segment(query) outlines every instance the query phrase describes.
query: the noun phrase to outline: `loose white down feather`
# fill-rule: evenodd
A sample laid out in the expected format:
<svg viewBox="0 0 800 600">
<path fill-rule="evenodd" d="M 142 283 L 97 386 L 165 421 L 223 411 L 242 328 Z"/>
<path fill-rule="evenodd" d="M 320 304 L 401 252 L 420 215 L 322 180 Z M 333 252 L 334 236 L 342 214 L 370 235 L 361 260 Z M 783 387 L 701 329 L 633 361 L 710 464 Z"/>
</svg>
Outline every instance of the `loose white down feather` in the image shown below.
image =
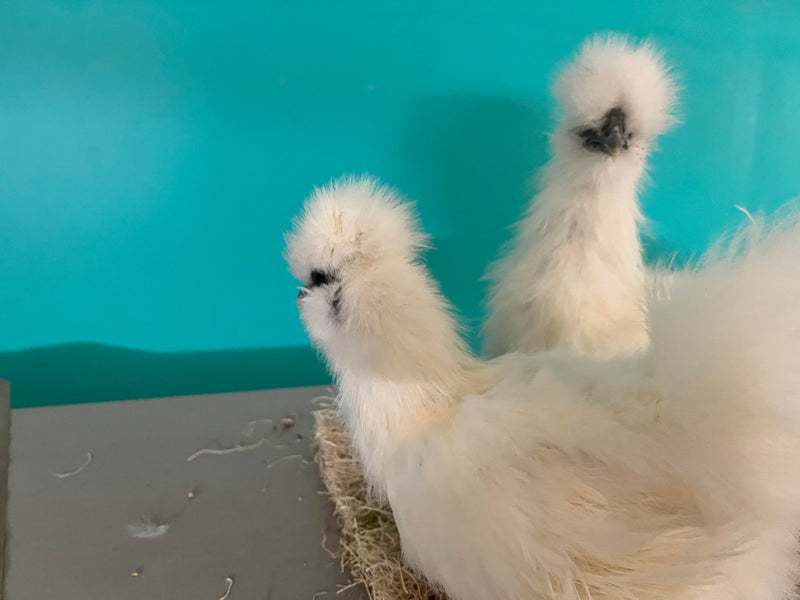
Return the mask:
<svg viewBox="0 0 800 600">
<path fill-rule="evenodd" d="M 445 301 L 417 257 L 425 238 L 418 232 L 413 212 L 395 193 L 369 180 L 346 180 L 315 191 L 288 238 L 287 256 L 292 272 L 304 284 L 297 301 L 303 324 L 329 363 L 340 387 L 339 407 L 371 486 L 391 502 L 407 560 L 458 600 L 657 600 L 778 600 L 791 597 L 797 569 L 796 533 L 800 526 L 800 226 L 790 221 L 768 235 L 750 228 L 729 253 L 680 278 L 669 299 L 654 304 L 650 315 L 652 343 L 645 353 L 605 360 L 558 351 L 480 361 L 469 355 L 455 329 Z"/>
<path fill-rule="evenodd" d="M 647 346 L 646 307 L 649 292 L 638 230 L 640 218 L 638 194 L 646 169 L 646 161 L 658 136 L 672 124 L 676 85 L 660 54 L 648 42 L 637 44 L 620 37 L 594 37 L 585 43 L 571 64 L 559 75 L 554 90 L 560 110 L 560 120 L 551 137 L 552 158 L 540 174 L 541 188 L 518 227 L 507 254 L 490 269 L 491 289 L 484 332 L 486 354 L 495 356 L 508 352 L 563 348 L 577 352 L 609 356 L 637 351 Z"/>
</svg>

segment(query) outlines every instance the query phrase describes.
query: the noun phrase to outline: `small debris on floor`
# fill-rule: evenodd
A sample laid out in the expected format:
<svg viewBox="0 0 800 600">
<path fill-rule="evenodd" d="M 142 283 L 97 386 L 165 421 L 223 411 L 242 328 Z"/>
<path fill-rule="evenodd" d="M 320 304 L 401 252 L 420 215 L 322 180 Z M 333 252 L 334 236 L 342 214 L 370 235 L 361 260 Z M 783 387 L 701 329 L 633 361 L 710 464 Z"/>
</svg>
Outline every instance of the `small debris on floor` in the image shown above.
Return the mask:
<svg viewBox="0 0 800 600">
<path fill-rule="evenodd" d="M 132 577 L 139 577 L 143 572 L 143 567 L 141 566 L 139 567 L 137 567 L 131 574 Z"/>
<path fill-rule="evenodd" d="M 242 434 L 246 436 L 250 436 L 254 434 L 257 425 L 261 424 L 268 425 L 273 423 L 272 419 L 266 418 L 262 418 L 264 419 L 259 419 L 248 421 L 245 427 L 242 431 Z"/>
<path fill-rule="evenodd" d="M 290 416 L 281 419 L 279 426 L 278 425 L 274 426 L 274 429 L 279 431 L 282 433 L 287 431 L 291 429 L 295 426 L 297 421 L 296 417 Z"/>
<path fill-rule="evenodd" d="M 128 534 L 132 537 L 142 539 L 149 539 L 159 537 L 165 534 L 170 529 L 170 524 L 157 522 L 151 517 L 147 516 L 139 523 L 127 526 Z"/>
<path fill-rule="evenodd" d="M 363 584 L 369 593 L 369 589 L 364 581 L 356 580 L 348 585 L 339 587 L 336 593 L 340 594 L 350 589 Z"/>
<path fill-rule="evenodd" d="M 267 440 L 263 438 L 262 439 L 252 444 L 246 445 L 238 444 L 233 447 L 225 449 L 216 449 L 206 448 L 199 450 L 186 458 L 186 462 L 191 462 L 200 456 L 205 454 L 214 455 L 225 455 L 240 452 L 253 450 L 261 446 Z"/>
<path fill-rule="evenodd" d="M 325 552 L 329 555 L 335 560 L 338 558 L 336 554 L 330 549 L 328 548 L 326 544 L 327 538 L 327 534 L 323 530 L 323 534 L 321 542 L 321 546 Z"/>
<path fill-rule="evenodd" d="M 336 399 L 334 390 L 331 388 L 329 388 L 329 395 L 321 395 L 311 399 L 310 402 L 312 404 L 318 404 L 320 408 L 324 409 L 333 408 Z"/>
<path fill-rule="evenodd" d="M 235 579 L 231 576 L 225 578 L 226 583 L 227 587 L 226 591 L 223 596 L 218 599 L 220 600 L 226 600 L 229 596 L 233 586 L 234 580 Z"/>
<path fill-rule="evenodd" d="M 59 473 L 52 473 L 52 475 L 60 479 L 64 479 L 78 474 L 80 473 L 90 465 L 93 460 L 93 455 L 91 452 L 87 452 L 87 457 L 85 462 L 81 466 L 76 469 L 72 471 Z"/>
</svg>

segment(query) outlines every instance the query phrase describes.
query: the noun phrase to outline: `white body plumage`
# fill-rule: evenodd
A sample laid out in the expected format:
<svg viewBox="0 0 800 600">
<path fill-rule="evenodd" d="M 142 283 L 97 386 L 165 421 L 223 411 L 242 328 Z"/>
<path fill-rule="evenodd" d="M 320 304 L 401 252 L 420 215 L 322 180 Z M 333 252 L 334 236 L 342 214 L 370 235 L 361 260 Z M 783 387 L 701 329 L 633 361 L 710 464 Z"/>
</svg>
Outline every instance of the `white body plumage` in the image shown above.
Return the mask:
<svg viewBox="0 0 800 600">
<path fill-rule="evenodd" d="M 327 358 L 340 386 L 340 409 L 370 484 L 391 502 L 407 559 L 457 600 L 566 599 L 776 600 L 791 597 L 797 567 L 796 533 L 800 527 L 800 374 L 797 363 L 800 345 L 800 229 L 795 225 L 773 234 L 734 258 L 724 259 L 681 278 L 670 299 L 652 306 L 650 349 L 638 355 L 607 360 L 556 352 L 533 355 L 513 354 L 483 363 L 467 354 L 434 283 L 416 258 L 424 239 L 417 231 L 412 212 L 394 193 L 367 180 L 342 182 L 316 191 L 288 240 L 287 258 L 294 274 L 306 285 L 297 298 L 301 317 L 311 337 Z"/>
<path fill-rule="evenodd" d="M 508 352 L 563 348 L 582 353 L 610 356 L 643 349 L 648 343 L 646 320 L 647 286 L 638 228 L 641 216 L 637 197 L 646 171 L 646 160 L 657 138 L 671 123 L 676 86 L 660 55 L 647 43 L 637 45 L 618 37 L 595 37 L 586 42 L 572 63 L 561 74 L 554 89 L 561 113 L 559 123 L 551 137 L 552 158 L 540 175 L 541 187 L 520 224 L 505 256 L 490 268 L 491 289 L 484 332 L 486 353 L 492 357 Z"/>
</svg>

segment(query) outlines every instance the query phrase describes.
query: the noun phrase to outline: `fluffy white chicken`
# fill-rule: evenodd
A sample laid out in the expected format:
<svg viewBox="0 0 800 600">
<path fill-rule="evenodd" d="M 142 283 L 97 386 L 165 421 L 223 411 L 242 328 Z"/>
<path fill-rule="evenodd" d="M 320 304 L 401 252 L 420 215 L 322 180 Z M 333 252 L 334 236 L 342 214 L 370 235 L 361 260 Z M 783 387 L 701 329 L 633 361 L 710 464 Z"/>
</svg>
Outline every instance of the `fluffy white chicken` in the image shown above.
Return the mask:
<svg viewBox="0 0 800 600">
<path fill-rule="evenodd" d="M 487 362 L 469 355 L 434 281 L 417 259 L 424 242 L 412 210 L 396 193 L 367 179 L 343 181 L 315 191 L 287 241 L 286 256 L 294 275 L 305 285 L 296 298 L 302 320 L 314 344 L 323 352 L 340 387 L 339 407 L 370 485 L 391 502 L 406 559 L 456 600 L 582 599 L 612 600 L 777 600 L 791 596 L 797 567 L 796 533 L 800 527 L 800 268 L 800 226 L 788 225 L 753 244 L 738 244 L 730 255 L 682 278 L 669 300 L 654 305 L 650 314 L 652 343 L 646 352 L 607 360 L 564 353 L 512 354 Z"/>
<path fill-rule="evenodd" d="M 658 136 L 673 123 L 673 108 L 676 96 L 676 85 L 660 54 L 648 43 L 635 44 L 621 37 L 596 37 L 589 39 L 556 81 L 554 92 L 560 108 L 560 120 L 551 137 L 552 158 L 541 173 L 541 191 L 535 196 L 524 219 L 519 224 L 508 253 L 490 269 L 491 287 L 487 320 L 483 329 L 486 353 L 492 357 L 508 352 L 563 348 L 582 353 L 610 356 L 640 350 L 648 344 L 646 320 L 647 284 L 638 229 L 640 218 L 638 192 L 646 170 L 646 160 Z"/>
</svg>

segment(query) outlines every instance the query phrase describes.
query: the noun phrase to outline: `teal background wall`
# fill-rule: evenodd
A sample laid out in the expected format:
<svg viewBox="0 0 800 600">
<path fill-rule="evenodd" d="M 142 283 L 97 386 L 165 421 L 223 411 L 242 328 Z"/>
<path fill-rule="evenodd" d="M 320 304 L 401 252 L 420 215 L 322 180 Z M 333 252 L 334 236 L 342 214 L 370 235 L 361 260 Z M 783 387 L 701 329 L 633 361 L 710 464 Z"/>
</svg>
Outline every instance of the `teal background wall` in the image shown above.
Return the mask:
<svg viewBox="0 0 800 600">
<path fill-rule="evenodd" d="M 655 37 L 683 80 L 683 126 L 663 138 L 644 200 L 653 254 L 701 252 L 712 238 L 742 218 L 734 204 L 753 210 L 774 208 L 800 193 L 800 2 L 717 0 L 532 2 L 312 0 L 254 2 L 3 0 L 0 7 L 0 375 L 11 380 L 15 406 L 90 401 L 319 383 L 328 380 L 301 328 L 294 309 L 295 284 L 281 259 L 282 235 L 311 188 L 345 172 L 371 172 L 415 199 L 437 246 L 428 260 L 473 333 L 480 319 L 483 290 L 476 282 L 530 195 L 529 175 L 546 160 L 545 134 L 550 126 L 548 84 L 554 68 L 594 30 L 612 30 Z"/>
</svg>

